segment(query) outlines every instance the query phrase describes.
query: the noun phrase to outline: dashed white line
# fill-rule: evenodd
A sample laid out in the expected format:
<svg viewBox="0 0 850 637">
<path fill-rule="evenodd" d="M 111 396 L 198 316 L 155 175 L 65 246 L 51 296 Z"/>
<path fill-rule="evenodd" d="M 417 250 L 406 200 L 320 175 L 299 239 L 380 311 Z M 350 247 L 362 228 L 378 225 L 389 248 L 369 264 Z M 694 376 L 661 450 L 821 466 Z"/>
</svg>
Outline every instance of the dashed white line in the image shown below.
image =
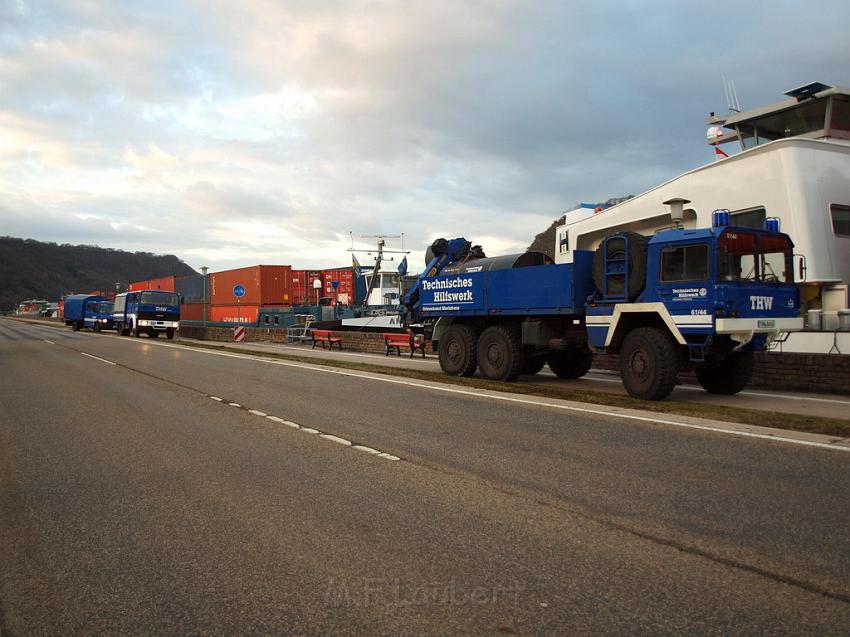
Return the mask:
<svg viewBox="0 0 850 637">
<path fill-rule="evenodd" d="M 305 427 L 301 427 L 300 431 L 310 434 L 319 434 L 322 433 L 318 430 L 311 428 Z"/>
<path fill-rule="evenodd" d="M 53 345 L 55 345 L 55 342 L 45 339 L 43 339 L 44 342 Z"/>
<path fill-rule="evenodd" d="M 211 399 L 219 402 L 223 402 L 223 399 L 219 397 L 215 396 L 209 396 Z"/>
<path fill-rule="evenodd" d="M 329 434 L 320 434 L 320 437 L 327 440 L 346 446 L 352 446 L 352 442 L 346 439 Z"/>
<path fill-rule="evenodd" d="M 266 413 L 258 410 L 250 409 L 249 408 L 249 413 L 262 417 L 266 417 L 267 415 Z"/>
<path fill-rule="evenodd" d="M 397 456 L 396 456 L 386 453 L 379 453 L 377 457 L 386 459 L 392 461 L 398 461 L 401 459 Z"/>
<path fill-rule="evenodd" d="M 107 364 L 114 366 L 116 365 L 116 363 L 99 357 L 94 355 L 89 354 L 84 352 L 79 352 L 83 355 Z"/>
<path fill-rule="evenodd" d="M 301 426 L 294 422 L 288 420 L 284 420 L 283 419 L 282 424 L 286 425 L 295 429 L 299 429 L 302 427 Z"/>
<path fill-rule="evenodd" d="M 378 455 L 382 453 L 378 450 L 366 446 L 360 445 L 353 445 L 352 448 L 356 450 L 365 452 L 374 455 Z"/>
<path fill-rule="evenodd" d="M 241 407 L 241 405 L 237 403 L 233 402 L 229 402 L 228 405 L 233 407 L 237 407 L 237 408 Z"/>
</svg>

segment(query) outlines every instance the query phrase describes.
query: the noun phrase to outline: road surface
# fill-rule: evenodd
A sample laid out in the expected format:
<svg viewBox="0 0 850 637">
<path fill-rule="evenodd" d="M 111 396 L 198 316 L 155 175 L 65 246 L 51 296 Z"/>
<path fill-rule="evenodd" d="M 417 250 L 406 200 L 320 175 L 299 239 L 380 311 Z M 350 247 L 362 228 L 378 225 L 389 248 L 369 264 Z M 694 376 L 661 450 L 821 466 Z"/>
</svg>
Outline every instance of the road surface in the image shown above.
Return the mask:
<svg viewBox="0 0 850 637">
<path fill-rule="evenodd" d="M 0 320 L 0 548 L 0 635 L 137 634 L 411 635 L 426 634 L 697 634 L 846 635 L 850 629 L 850 544 L 848 540 L 850 452 L 697 431 L 646 421 L 483 397 L 414 381 L 188 350 L 174 343 L 82 333 Z"/>
</svg>

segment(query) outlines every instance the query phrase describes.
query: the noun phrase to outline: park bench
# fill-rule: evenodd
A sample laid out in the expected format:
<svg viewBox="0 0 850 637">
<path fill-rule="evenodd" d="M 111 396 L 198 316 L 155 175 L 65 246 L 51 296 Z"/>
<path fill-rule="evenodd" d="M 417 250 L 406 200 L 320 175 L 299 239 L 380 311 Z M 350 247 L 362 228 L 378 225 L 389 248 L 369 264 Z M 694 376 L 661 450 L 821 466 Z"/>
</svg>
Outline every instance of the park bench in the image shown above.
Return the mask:
<svg viewBox="0 0 850 637">
<path fill-rule="evenodd" d="M 315 348 L 316 343 L 321 343 L 324 350 L 325 346 L 326 342 L 331 350 L 335 343 L 341 352 L 342 348 L 342 338 L 333 336 L 332 331 L 326 330 L 313 329 L 311 333 L 312 344 L 312 348 Z"/>
<path fill-rule="evenodd" d="M 389 356 L 394 348 L 400 357 L 402 347 L 406 347 L 410 348 L 410 358 L 412 358 L 415 351 L 420 350 L 424 359 L 425 357 L 425 348 L 427 344 L 427 340 L 416 340 L 413 334 L 385 333 L 384 338 L 386 350 L 385 356 Z"/>
</svg>

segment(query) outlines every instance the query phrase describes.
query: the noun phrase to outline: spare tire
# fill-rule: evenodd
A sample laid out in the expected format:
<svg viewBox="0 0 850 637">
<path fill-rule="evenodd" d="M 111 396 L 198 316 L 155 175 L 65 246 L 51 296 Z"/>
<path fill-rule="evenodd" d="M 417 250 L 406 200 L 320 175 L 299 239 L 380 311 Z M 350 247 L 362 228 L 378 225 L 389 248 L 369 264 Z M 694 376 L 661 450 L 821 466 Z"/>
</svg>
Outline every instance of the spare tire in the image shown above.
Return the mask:
<svg viewBox="0 0 850 637">
<path fill-rule="evenodd" d="M 617 232 L 607 236 L 596 250 L 593 262 L 593 281 L 600 294 L 604 294 L 605 286 L 605 242 L 610 239 L 608 243 L 608 258 L 621 258 L 627 249 L 628 287 L 628 300 L 633 301 L 638 297 L 645 287 L 646 281 L 647 257 L 647 246 L 648 240 L 645 236 L 632 232 Z M 608 280 L 608 295 L 614 295 L 623 294 L 625 287 L 625 275 L 609 275 Z"/>
</svg>

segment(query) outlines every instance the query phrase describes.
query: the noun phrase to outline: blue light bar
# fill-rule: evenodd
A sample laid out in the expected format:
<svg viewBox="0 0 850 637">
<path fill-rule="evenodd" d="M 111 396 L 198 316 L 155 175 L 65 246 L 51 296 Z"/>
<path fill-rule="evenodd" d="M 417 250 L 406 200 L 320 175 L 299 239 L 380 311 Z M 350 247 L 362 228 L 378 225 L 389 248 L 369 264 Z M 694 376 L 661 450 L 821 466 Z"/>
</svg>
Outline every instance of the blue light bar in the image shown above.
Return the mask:
<svg viewBox="0 0 850 637">
<path fill-rule="evenodd" d="M 777 233 L 780 232 L 780 219 L 776 217 L 769 217 L 765 219 L 763 226 L 765 231 Z"/>
<path fill-rule="evenodd" d="M 730 214 L 729 210 L 724 209 L 720 210 L 715 210 L 712 214 L 712 227 L 721 227 L 730 225 Z"/>
</svg>

